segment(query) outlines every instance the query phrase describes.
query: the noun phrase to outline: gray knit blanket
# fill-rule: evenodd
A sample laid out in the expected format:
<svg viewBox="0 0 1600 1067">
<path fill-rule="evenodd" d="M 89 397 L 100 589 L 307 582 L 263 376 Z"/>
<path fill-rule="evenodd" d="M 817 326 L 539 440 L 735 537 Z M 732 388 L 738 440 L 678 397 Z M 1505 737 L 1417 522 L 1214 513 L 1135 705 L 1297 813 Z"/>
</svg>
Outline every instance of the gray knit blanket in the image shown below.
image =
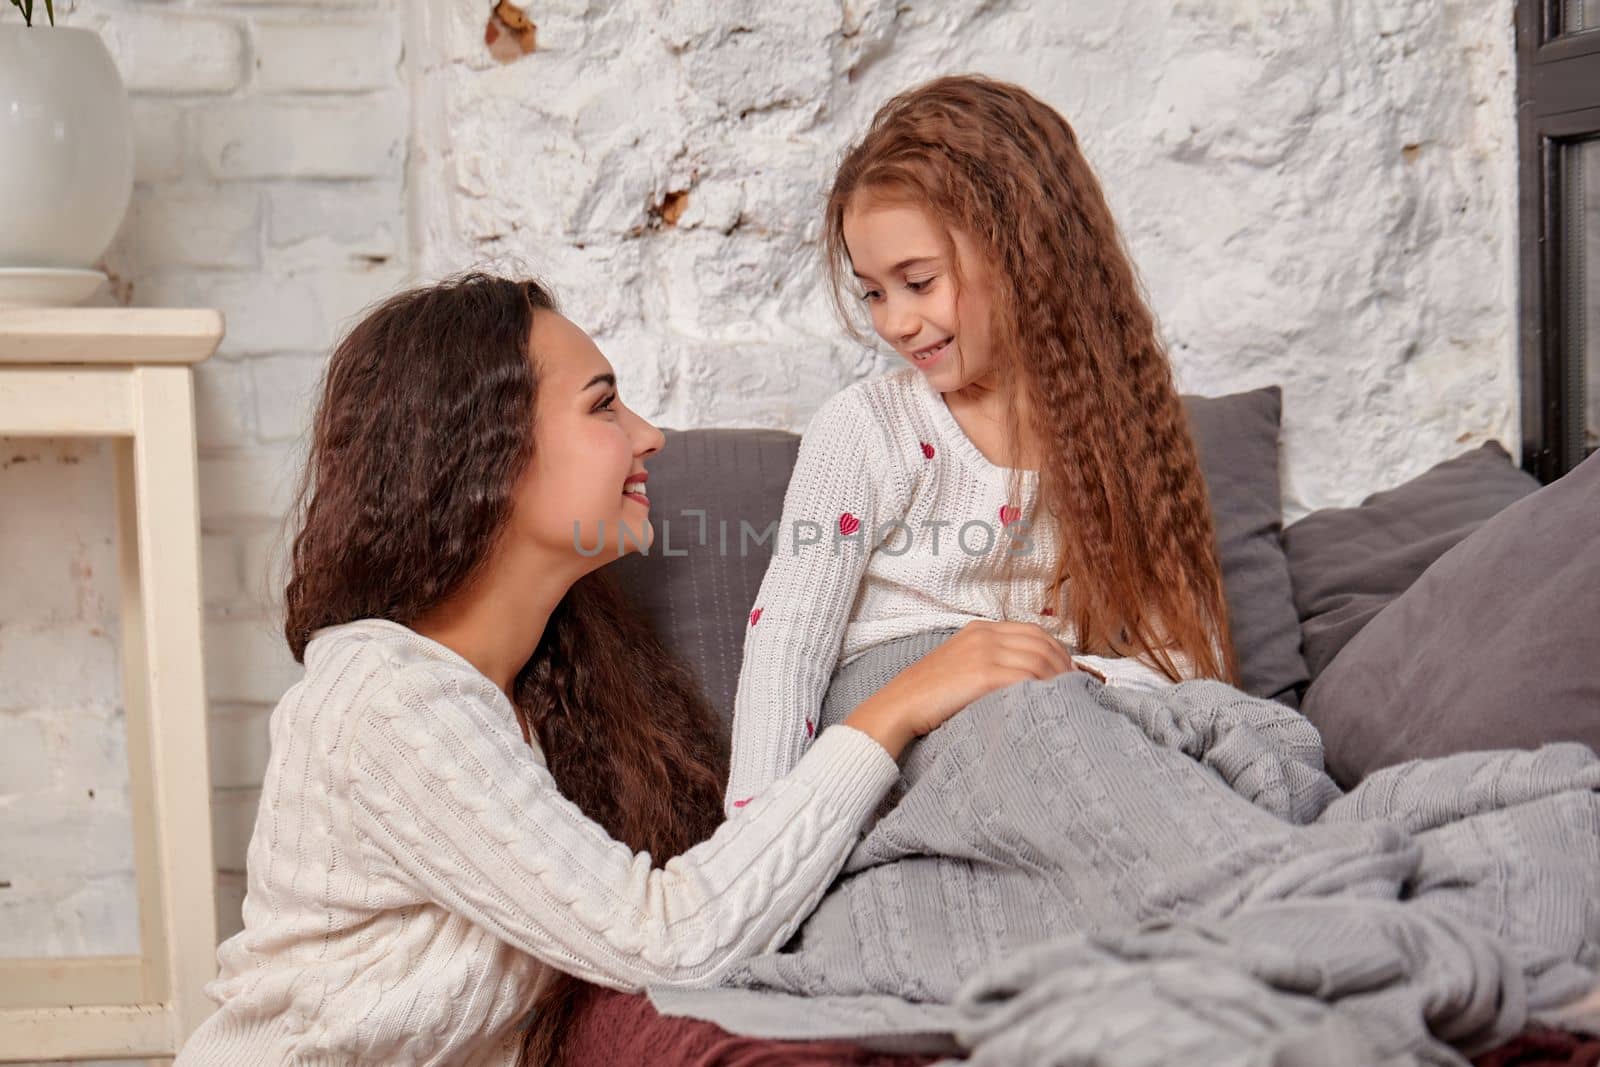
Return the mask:
<svg viewBox="0 0 1600 1067">
<path fill-rule="evenodd" d="M 1116 688 L 1074 673 L 1008 687 L 973 704 L 905 752 L 902 777 L 814 912 L 785 947 L 742 964 L 719 989 L 649 991 L 660 1012 L 710 1020 L 735 1033 L 778 1038 L 845 1038 L 877 1049 L 945 1055 L 982 1065 L 1347 1065 L 1460 1064 L 1594 987 L 1600 952 L 1600 762 L 1585 745 L 1553 745 L 1534 751 L 1474 753 L 1387 768 L 1345 795 L 1323 772 L 1319 734 L 1299 713 L 1214 681 L 1187 682 L 1158 693 Z M 857 658 L 835 675 L 822 716 L 825 729 L 953 631 L 896 641 Z"/>
</svg>

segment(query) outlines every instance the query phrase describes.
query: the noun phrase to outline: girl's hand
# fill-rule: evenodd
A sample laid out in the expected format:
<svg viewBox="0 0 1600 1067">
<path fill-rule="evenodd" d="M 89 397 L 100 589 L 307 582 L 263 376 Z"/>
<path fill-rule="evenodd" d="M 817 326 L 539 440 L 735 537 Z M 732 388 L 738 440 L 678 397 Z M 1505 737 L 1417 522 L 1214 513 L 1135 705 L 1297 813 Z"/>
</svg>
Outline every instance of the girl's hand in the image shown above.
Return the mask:
<svg viewBox="0 0 1600 1067">
<path fill-rule="evenodd" d="M 1028 679 L 1046 679 L 1077 669 L 1063 645 L 1040 626 L 1030 623 L 975 620 L 900 674 L 852 712 L 843 722 L 872 735 L 895 758 L 912 739 L 926 734 L 972 702 L 994 690 Z"/>
</svg>

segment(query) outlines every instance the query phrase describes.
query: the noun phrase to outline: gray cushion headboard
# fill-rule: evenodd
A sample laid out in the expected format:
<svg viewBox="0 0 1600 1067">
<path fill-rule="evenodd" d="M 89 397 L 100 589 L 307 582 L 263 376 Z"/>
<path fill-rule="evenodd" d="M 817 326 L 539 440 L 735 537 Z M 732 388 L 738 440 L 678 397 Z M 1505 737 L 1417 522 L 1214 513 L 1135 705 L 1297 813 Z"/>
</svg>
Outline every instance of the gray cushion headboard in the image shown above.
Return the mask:
<svg viewBox="0 0 1600 1067">
<path fill-rule="evenodd" d="M 655 540 L 648 555 L 635 554 L 618 561 L 611 573 L 653 624 L 666 647 L 695 668 L 709 699 L 726 721 L 731 721 L 748 615 L 774 547 L 754 539 L 780 519 L 785 489 L 798 451 L 799 435 L 780 430 L 716 428 L 666 431 L 666 447 L 648 462 Z M 1278 454 L 1281 390 L 1274 386 L 1217 398 L 1183 397 L 1212 504 L 1243 689 L 1294 706 L 1308 677 L 1300 652 L 1299 627 L 1282 546 Z"/>
<path fill-rule="evenodd" d="M 759 535 L 780 519 L 784 494 L 798 451 L 799 435 L 781 430 L 710 428 L 664 431 L 666 443 L 661 453 L 647 462 L 654 541 L 648 555 L 634 554 L 613 563 L 611 574 L 647 616 L 668 650 L 694 668 L 711 703 L 730 726 L 742 654 L 746 619 L 771 556 L 773 541 L 757 542 Z M 741 521 L 753 532 L 741 539 Z M 685 511 L 704 511 L 703 519 Z"/>
</svg>

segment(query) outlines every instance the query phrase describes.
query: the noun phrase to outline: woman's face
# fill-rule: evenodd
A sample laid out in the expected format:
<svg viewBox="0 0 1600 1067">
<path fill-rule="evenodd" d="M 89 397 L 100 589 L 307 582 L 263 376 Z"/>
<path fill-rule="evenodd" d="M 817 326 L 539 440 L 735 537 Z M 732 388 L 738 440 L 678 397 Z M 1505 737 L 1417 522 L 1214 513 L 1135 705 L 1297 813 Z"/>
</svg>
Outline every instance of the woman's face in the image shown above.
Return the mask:
<svg viewBox="0 0 1600 1067">
<path fill-rule="evenodd" d="M 919 207 L 857 195 L 843 217 L 843 235 L 862 299 L 867 303 L 876 333 L 942 392 L 951 392 L 988 378 L 994 370 L 991 354 L 989 285 L 982 258 L 970 236 L 956 228 L 948 232 L 961 268 L 962 283 L 958 291 L 942 229 Z"/>
<path fill-rule="evenodd" d="M 660 450 L 665 441 L 662 433 L 622 404 L 611 365 L 590 338 L 569 320 L 549 310 L 534 313 L 530 342 L 538 377 L 532 460 L 516 486 L 512 525 L 518 537 L 535 541 L 550 551 L 571 556 L 585 573 L 629 552 L 650 547 L 654 535 L 644 481 L 644 458 Z"/>
</svg>

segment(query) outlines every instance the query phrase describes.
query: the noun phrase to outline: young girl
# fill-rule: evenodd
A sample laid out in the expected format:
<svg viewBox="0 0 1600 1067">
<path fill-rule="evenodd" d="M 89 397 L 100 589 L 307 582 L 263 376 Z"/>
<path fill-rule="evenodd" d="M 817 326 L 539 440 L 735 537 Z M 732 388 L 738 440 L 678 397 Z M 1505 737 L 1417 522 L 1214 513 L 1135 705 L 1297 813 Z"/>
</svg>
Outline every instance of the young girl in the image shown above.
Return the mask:
<svg viewBox="0 0 1600 1067">
<path fill-rule="evenodd" d="M 1164 686 L 1186 678 L 1238 679 L 1207 496 L 1169 365 L 1105 200 L 1066 120 L 1022 89 L 978 76 L 939 79 L 889 101 L 839 167 L 826 207 L 826 245 L 835 301 L 856 335 L 851 305 L 866 304 L 874 330 L 908 365 L 840 392 L 817 412 L 804 435 L 786 496 L 776 549 L 750 614 L 735 712 L 726 812 L 738 811 L 794 766 L 812 742 L 818 711 L 834 669 L 885 641 L 981 619 L 1021 619 L 1040 623 L 1076 652 L 1073 663 L 1111 685 Z"/>
<path fill-rule="evenodd" d="M 643 463 L 664 438 L 621 403 L 611 365 L 538 285 L 477 275 L 395 296 L 363 320 L 332 354 L 316 421 L 287 596 L 286 639 L 307 670 L 270 717 L 271 752 L 249 854 L 243 930 L 219 947 L 220 975 L 206 990 L 221 1006 L 186 1043 L 177 1064 L 513 1064 L 520 1052 L 541 1063 L 577 978 L 620 989 L 715 982 L 734 962 L 784 943 L 818 899 L 896 774 L 900 749 L 979 695 L 1011 682 L 1060 674 L 1067 657 L 1041 628 L 1018 625 L 970 627 L 928 659 L 818 740 L 787 776 L 698 846 L 718 817 L 715 719 L 690 682 L 596 570 L 627 549 L 651 543 Z M 519 1028 L 538 992 L 534 1027 L 523 1050 Z"/>
</svg>

